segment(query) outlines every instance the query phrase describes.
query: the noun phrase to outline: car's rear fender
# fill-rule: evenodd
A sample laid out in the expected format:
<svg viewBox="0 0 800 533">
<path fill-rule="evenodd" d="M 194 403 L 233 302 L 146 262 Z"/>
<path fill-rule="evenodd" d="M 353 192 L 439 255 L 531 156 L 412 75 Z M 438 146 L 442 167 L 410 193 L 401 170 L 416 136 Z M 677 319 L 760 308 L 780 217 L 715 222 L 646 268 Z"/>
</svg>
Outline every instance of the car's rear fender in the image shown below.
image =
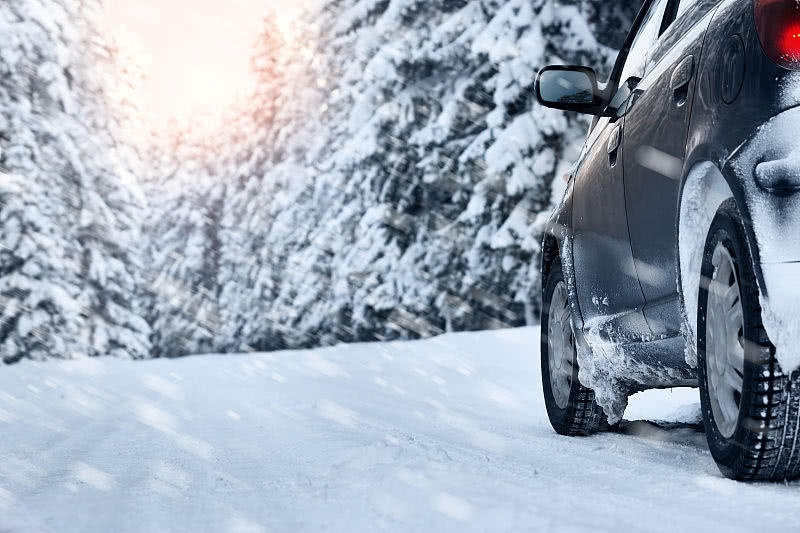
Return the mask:
<svg viewBox="0 0 800 533">
<path fill-rule="evenodd" d="M 776 358 L 785 371 L 792 371 L 800 365 L 800 261 L 800 138 L 797 127 L 800 122 L 800 107 L 794 107 L 777 115 L 758 128 L 748 141 L 732 154 L 725 166 L 726 173 L 734 177 L 743 197 L 740 209 L 746 222 L 760 287 L 762 318 L 767 334 L 776 348 Z"/>
<path fill-rule="evenodd" d="M 800 135 L 796 135 L 796 125 L 800 123 L 800 106 L 781 112 L 755 129 L 752 135 L 720 162 L 713 161 L 714 149 L 705 149 L 706 161 L 695 155 L 696 162 L 682 185 L 678 233 L 679 255 L 679 278 L 684 308 L 684 324 L 690 347 L 695 345 L 697 302 L 700 279 L 700 263 L 710 225 L 720 206 L 727 201 L 732 201 L 740 215 L 747 236 L 761 295 L 765 326 L 773 344 L 784 344 L 783 353 L 787 353 L 800 337 L 800 277 Z M 686 353 L 689 364 L 697 364 L 692 348 Z M 785 356 L 778 358 L 787 364 L 796 364 Z M 796 339 L 786 340 L 798 328 Z"/>
<path fill-rule="evenodd" d="M 799 296 L 784 290 L 782 281 L 791 267 L 766 266 L 790 264 L 800 260 L 800 155 L 796 174 L 792 174 L 792 154 L 800 154 L 800 135 L 792 134 L 800 120 L 800 72 L 779 68 L 764 52 L 755 28 L 753 0 L 723 0 L 716 11 L 705 40 L 687 143 L 681 191 L 677 232 L 679 236 L 679 279 L 684 307 L 684 329 L 689 338 L 687 360 L 693 363 L 699 275 L 698 262 L 712 218 L 722 202 L 732 199 L 742 218 L 754 261 L 760 292 L 775 303 L 774 308 L 790 310 Z"/>
</svg>

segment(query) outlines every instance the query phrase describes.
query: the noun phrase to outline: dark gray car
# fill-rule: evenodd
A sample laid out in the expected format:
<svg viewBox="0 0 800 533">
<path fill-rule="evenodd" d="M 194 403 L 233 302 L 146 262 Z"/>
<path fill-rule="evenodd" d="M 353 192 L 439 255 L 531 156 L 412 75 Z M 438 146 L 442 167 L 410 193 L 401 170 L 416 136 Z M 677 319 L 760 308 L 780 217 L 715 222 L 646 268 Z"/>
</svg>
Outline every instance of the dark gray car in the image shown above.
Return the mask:
<svg viewBox="0 0 800 533">
<path fill-rule="evenodd" d="M 724 474 L 739 479 L 786 479 L 800 476 L 800 219 L 800 5 L 797 0 L 646 0 L 607 83 L 599 84 L 592 68 L 555 66 L 542 69 L 536 84 L 537 100 L 547 106 L 596 116 L 562 202 L 553 213 L 543 245 L 542 375 L 550 422 L 560 434 L 588 435 L 621 418 L 629 394 L 650 388 L 700 386 L 704 425 L 711 453 Z"/>
</svg>

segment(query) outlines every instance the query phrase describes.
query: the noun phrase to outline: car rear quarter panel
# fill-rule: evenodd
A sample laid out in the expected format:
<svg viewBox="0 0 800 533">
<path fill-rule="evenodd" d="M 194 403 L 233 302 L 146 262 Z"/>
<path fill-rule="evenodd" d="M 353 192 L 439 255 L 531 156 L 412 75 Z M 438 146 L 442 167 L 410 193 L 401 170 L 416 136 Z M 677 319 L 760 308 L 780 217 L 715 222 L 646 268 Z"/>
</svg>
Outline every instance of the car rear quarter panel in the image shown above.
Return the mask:
<svg viewBox="0 0 800 533">
<path fill-rule="evenodd" d="M 753 0 L 722 0 L 707 35 L 698 80 L 698 90 L 693 109 L 684 170 L 685 179 L 681 197 L 683 219 L 691 182 L 724 181 L 744 222 L 762 295 L 762 309 L 769 336 L 776 344 L 782 364 L 793 365 L 785 354 L 798 340 L 792 332 L 798 328 L 788 327 L 784 320 L 795 321 L 800 309 L 800 285 L 795 282 L 800 271 L 800 190 L 785 190 L 779 193 L 766 187 L 757 177 L 763 170 L 763 163 L 784 160 L 800 150 L 800 73 L 779 67 L 764 54 L 755 26 Z M 743 69 L 740 92 L 734 91 L 735 98 L 722 98 L 734 69 Z M 686 285 L 682 278 L 684 298 L 688 312 L 690 305 L 686 300 L 698 287 Z M 788 181 L 797 180 L 800 187 L 800 158 L 797 159 L 794 177 L 787 176 Z M 701 247 L 704 243 L 685 243 L 681 236 L 681 258 L 687 246 Z M 745 61 L 738 62 L 737 53 L 741 53 Z M 736 40 L 741 52 L 736 52 Z"/>
<path fill-rule="evenodd" d="M 769 157 L 782 157 L 786 154 L 769 153 L 769 143 L 764 143 L 764 128 L 774 117 L 800 104 L 800 81 L 800 73 L 780 68 L 765 56 L 755 28 L 753 0 L 724 0 L 716 12 L 706 37 L 699 72 L 697 93 L 693 106 L 683 175 L 687 176 L 699 165 L 710 162 L 718 168 L 727 181 L 744 220 L 752 243 L 757 243 L 751 210 L 753 206 L 768 204 L 779 210 L 786 210 L 780 206 L 785 200 L 759 189 L 755 180 L 755 165 Z M 730 103 L 724 100 L 726 77 L 730 80 L 731 72 L 742 70 L 741 88 Z M 773 257 L 768 261 L 800 260 L 800 254 L 785 249 L 780 256 Z M 757 263 L 764 261 L 760 247 L 752 247 Z M 761 148 L 762 154 L 755 153 Z"/>
</svg>

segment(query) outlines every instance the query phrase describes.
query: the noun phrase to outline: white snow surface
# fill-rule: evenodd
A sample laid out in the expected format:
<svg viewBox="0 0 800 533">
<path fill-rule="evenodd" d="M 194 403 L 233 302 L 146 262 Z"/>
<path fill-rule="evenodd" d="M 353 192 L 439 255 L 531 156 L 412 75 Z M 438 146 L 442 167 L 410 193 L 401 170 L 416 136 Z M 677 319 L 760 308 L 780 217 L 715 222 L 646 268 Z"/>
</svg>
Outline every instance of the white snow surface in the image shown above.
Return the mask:
<svg viewBox="0 0 800 533">
<path fill-rule="evenodd" d="M 539 374 L 538 330 L 528 329 L 449 335 L 421 342 L 353 345 L 321 350 L 135 362 L 110 358 L 72 361 L 24 362 L 0 371 L 0 528 L 5 531 L 424 531 L 784 531 L 800 521 L 799 485 L 759 485 L 723 480 L 707 451 L 703 434 L 694 429 L 699 413 L 695 390 L 653 391 L 632 398 L 627 418 L 673 421 L 672 425 L 624 421 L 622 432 L 586 438 L 563 438 L 552 431 L 544 409 Z"/>
</svg>

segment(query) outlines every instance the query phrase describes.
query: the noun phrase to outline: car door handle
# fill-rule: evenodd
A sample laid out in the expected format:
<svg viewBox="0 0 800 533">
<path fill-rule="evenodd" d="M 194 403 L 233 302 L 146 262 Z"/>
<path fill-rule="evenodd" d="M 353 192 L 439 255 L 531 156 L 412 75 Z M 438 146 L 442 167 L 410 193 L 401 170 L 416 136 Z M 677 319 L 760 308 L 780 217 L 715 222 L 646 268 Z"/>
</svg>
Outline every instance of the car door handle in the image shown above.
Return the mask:
<svg viewBox="0 0 800 533">
<path fill-rule="evenodd" d="M 607 150 L 609 158 L 609 163 L 611 167 L 615 167 L 617 163 L 619 150 L 621 142 L 621 126 L 616 126 L 613 131 L 612 131 L 608 141 Z"/>
<path fill-rule="evenodd" d="M 691 82 L 694 76 L 694 57 L 690 54 L 680 62 L 673 72 L 671 79 L 670 86 L 673 93 L 673 102 L 676 106 L 681 107 L 686 103 Z"/>
</svg>

